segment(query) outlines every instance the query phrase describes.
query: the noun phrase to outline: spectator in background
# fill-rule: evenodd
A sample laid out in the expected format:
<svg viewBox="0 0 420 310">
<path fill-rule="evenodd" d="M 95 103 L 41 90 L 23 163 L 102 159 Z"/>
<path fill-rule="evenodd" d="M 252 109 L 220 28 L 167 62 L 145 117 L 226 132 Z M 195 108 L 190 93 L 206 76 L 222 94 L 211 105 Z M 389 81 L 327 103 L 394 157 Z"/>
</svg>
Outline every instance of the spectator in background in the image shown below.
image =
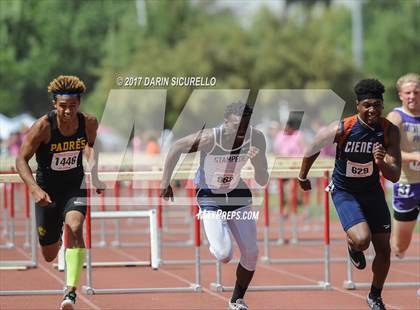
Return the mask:
<svg viewBox="0 0 420 310">
<path fill-rule="evenodd" d="M 316 117 L 312 119 L 311 124 L 311 133 L 308 132 L 305 136 L 305 139 L 308 144 L 309 145 L 313 140 L 316 135 L 322 131 L 327 129 L 327 126 L 323 125 L 322 121 L 317 117 Z M 321 150 L 320 155 L 322 157 L 335 157 L 335 148 L 334 144 L 331 144 L 326 146 Z"/>
<path fill-rule="evenodd" d="M 270 153 L 274 153 L 274 143 L 276 138 L 278 134 L 280 129 L 280 125 L 279 122 L 275 121 L 270 121 L 270 122 L 267 128 L 266 127 L 266 132 L 267 152 Z"/>
<path fill-rule="evenodd" d="M 157 139 L 154 135 L 150 135 L 146 143 L 146 146 L 145 153 L 149 155 L 153 155 L 160 154 L 160 148 Z"/>
<path fill-rule="evenodd" d="M 9 136 L 9 138 L 7 144 L 7 150 L 8 154 L 12 156 L 16 156 L 22 143 L 22 140 L 21 133 L 18 131 L 14 132 Z"/>
<path fill-rule="evenodd" d="M 286 124 L 284 131 L 279 131 L 274 142 L 274 154 L 278 157 L 294 157 L 298 158 L 303 156 L 305 148 L 305 142 L 303 134 L 299 129 L 300 121 L 295 118 L 290 118 Z M 285 188 L 284 189 L 287 194 L 285 196 L 286 201 L 286 205 L 291 213 L 292 207 L 292 197 L 291 193 L 293 189 L 293 182 L 289 182 L 288 183 L 289 179 L 284 179 L 285 185 L 284 183 Z"/>
<path fill-rule="evenodd" d="M 274 154 L 278 156 L 287 157 L 299 157 L 303 155 L 305 147 L 305 141 L 303 135 L 299 130 L 299 121 L 295 119 L 290 119 L 287 123 L 284 131 L 278 132 L 273 145 Z"/>
</svg>

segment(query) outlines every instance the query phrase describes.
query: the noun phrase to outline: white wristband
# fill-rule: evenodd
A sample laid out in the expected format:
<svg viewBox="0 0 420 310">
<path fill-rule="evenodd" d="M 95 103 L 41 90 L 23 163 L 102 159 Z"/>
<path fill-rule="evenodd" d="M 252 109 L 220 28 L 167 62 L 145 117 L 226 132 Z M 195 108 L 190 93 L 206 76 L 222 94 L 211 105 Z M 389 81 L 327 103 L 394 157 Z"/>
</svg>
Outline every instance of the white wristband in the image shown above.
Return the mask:
<svg viewBox="0 0 420 310">
<path fill-rule="evenodd" d="M 309 180 L 307 178 L 303 179 L 298 176 L 297 178 L 299 180 L 297 181 L 304 182 Z"/>
</svg>

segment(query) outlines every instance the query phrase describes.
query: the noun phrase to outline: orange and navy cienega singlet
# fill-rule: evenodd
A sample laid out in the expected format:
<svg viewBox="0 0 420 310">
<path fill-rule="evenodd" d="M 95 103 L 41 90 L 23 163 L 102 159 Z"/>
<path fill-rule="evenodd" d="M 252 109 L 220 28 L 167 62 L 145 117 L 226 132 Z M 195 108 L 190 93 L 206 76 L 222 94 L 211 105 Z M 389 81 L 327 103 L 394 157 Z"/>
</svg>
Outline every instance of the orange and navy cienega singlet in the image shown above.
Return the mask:
<svg viewBox="0 0 420 310">
<path fill-rule="evenodd" d="M 75 134 L 68 136 L 62 135 L 58 127 L 56 116 L 56 110 L 52 110 L 47 114 L 51 127 L 51 138 L 49 142 L 45 144 L 41 144 L 36 153 L 36 159 L 38 166 L 36 174 L 38 184 L 46 186 L 62 186 L 66 182 L 77 183 L 81 183 L 84 174 L 83 165 L 83 150 L 87 144 L 87 137 L 85 131 L 85 118 L 81 112 L 77 114 L 79 126 Z M 54 184 L 59 180 L 61 184 Z"/>
<path fill-rule="evenodd" d="M 339 189 L 351 192 L 365 192 L 375 189 L 380 185 L 379 176 L 379 170 L 374 161 L 373 152 L 374 143 L 381 143 L 386 149 L 387 145 L 387 133 L 390 122 L 384 118 L 380 118 L 378 122 L 371 128 L 366 128 L 361 124 L 356 115 L 344 119 L 341 123 L 340 127 L 335 139 L 337 146 L 335 165 L 332 177 L 333 186 Z"/>
</svg>

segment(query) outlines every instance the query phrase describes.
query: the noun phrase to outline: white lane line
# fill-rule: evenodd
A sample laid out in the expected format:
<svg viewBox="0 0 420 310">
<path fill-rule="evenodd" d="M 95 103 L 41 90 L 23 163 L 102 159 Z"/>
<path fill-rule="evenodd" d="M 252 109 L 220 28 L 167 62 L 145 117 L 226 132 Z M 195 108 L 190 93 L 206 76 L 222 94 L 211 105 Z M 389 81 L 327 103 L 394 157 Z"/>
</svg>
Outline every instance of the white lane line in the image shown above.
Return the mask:
<svg viewBox="0 0 420 310">
<path fill-rule="evenodd" d="M 44 264 L 39 262 L 38 265 L 40 268 L 53 278 L 57 280 L 60 284 L 63 288 L 64 286 L 64 281 L 59 277 L 48 269 Z M 88 305 L 89 309 L 100 310 L 101 310 L 101 308 L 93 303 L 82 294 L 78 294 L 78 298 Z M 29 255 L 19 248 L 17 248 L 18 251 L 29 258 Z"/>
<path fill-rule="evenodd" d="M 166 270 L 160 269 L 157 270 L 161 272 L 184 283 L 189 284 L 191 284 L 191 282 L 184 278 L 176 274 Z M 215 297 L 228 303 L 230 299 L 201 286 L 201 289 L 205 292 Z M 135 261 L 139 259 L 126 252 L 122 249 L 112 249 L 117 253 L 122 255 Z"/>
<path fill-rule="evenodd" d="M 395 267 L 396 264 L 400 264 L 404 263 L 403 258 L 401 261 L 395 262 L 391 262 L 391 265 L 390 272 L 394 272 L 399 273 L 406 275 L 412 276 L 418 278 L 419 274 L 417 273 L 412 273 L 408 271 L 400 269 L 401 268 Z M 304 251 L 309 254 L 318 254 L 319 252 L 313 249 L 310 249 L 306 248 L 301 250 Z M 407 264 L 411 263 L 413 262 L 404 262 Z"/>
<path fill-rule="evenodd" d="M 276 269 L 270 266 L 264 265 L 259 265 L 260 268 L 268 269 L 268 270 L 284 274 L 303 280 L 311 282 L 318 284 L 318 281 L 315 280 L 302 275 L 297 275 L 293 273 L 287 271 L 281 270 Z M 366 296 L 351 292 L 347 290 L 342 289 L 338 287 L 331 285 L 331 288 L 342 293 L 348 294 L 363 300 L 367 299 L 366 298 Z M 388 306 L 393 308 L 397 310 L 402 309 L 401 306 L 392 305 L 388 304 Z"/>
</svg>

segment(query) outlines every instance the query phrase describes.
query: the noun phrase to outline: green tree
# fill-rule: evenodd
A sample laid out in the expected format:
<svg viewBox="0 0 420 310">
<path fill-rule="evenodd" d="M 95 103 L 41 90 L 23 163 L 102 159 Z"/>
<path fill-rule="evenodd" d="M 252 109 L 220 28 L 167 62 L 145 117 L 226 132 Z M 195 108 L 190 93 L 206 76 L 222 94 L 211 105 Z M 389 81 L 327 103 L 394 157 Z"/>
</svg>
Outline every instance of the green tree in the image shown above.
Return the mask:
<svg viewBox="0 0 420 310">
<path fill-rule="evenodd" d="M 375 77 L 382 81 L 386 85 L 385 102 L 386 110 L 390 110 L 398 101 L 395 85 L 396 80 L 402 75 L 409 72 L 420 72 L 420 64 L 418 60 L 418 52 L 420 49 L 420 42 L 419 38 L 420 26 L 419 11 L 420 13 L 420 1 L 416 0 L 397 1 L 385 0 L 380 1 L 366 1 L 363 8 L 365 30 L 364 45 L 365 71 L 367 75 Z"/>
<path fill-rule="evenodd" d="M 50 108 L 47 87 L 48 82 L 58 75 L 63 74 L 72 74 L 77 75 L 85 81 L 90 91 L 93 87 L 98 78 L 95 72 L 104 55 L 104 40 L 111 31 L 118 31 L 120 21 L 123 17 L 135 20 L 135 3 L 131 1 L 85 1 L 45 0 L 41 1 L 27 0 L 0 1 L 0 59 L 2 63 L 0 71 L 0 82 L 4 85 L 10 84 L 10 80 L 16 81 L 9 87 L 1 89 L 0 96 L 0 104 L 1 110 L 9 114 L 14 114 L 24 111 L 30 112 L 38 117 Z"/>
</svg>

